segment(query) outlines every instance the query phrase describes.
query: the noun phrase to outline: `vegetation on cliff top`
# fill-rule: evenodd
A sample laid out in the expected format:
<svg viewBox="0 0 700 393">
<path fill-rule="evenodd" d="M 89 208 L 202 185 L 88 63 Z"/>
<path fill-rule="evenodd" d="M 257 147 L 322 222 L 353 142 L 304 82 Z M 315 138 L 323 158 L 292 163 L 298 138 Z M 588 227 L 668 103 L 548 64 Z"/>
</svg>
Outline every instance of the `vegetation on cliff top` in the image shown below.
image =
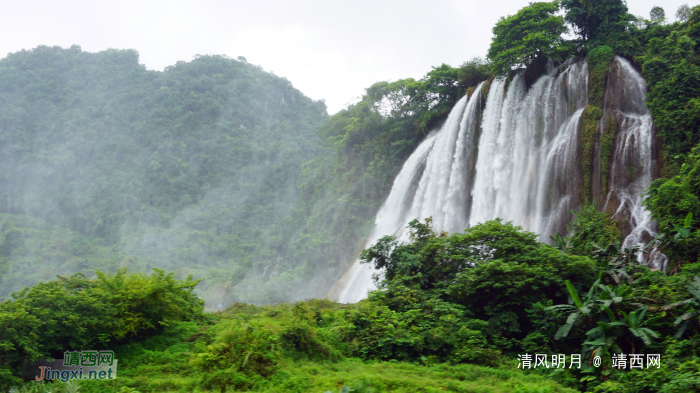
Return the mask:
<svg viewBox="0 0 700 393">
<path fill-rule="evenodd" d="M 514 16 L 501 17 L 493 29 L 494 37 L 490 46 L 487 57 L 492 63 L 492 69 L 495 75 L 507 75 L 513 67 L 526 67 L 533 63 L 537 58 L 544 58 L 561 61 L 568 57 L 573 48 L 561 35 L 569 31 L 564 22 L 564 17 L 555 15 L 559 11 L 560 5 L 557 1 L 549 3 L 543 2 L 530 3 L 532 4 L 519 10 Z"/>
</svg>

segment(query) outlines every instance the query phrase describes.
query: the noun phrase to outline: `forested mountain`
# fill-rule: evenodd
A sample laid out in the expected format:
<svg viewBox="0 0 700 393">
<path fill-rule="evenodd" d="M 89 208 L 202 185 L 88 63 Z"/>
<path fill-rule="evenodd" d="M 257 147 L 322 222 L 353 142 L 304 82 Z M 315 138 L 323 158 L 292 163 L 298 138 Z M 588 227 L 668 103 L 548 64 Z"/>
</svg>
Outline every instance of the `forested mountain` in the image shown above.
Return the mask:
<svg viewBox="0 0 700 393">
<path fill-rule="evenodd" d="M 206 288 L 223 300 L 224 292 L 248 276 L 279 274 L 289 269 L 302 268 L 306 250 L 297 251 L 293 246 L 303 232 L 304 220 L 293 220 L 298 205 L 303 163 L 330 154 L 316 130 L 328 119 L 324 103 L 311 101 L 285 80 L 244 61 L 218 56 L 200 56 L 189 62 L 179 62 L 162 72 L 145 70 L 134 50 L 110 50 L 90 54 L 75 46 L 68 49 L 44 47 L 13 53 L 0 61 L 0 206 L 4 242 L 0 291 L 1 296 L 57 274 L 123 267 L 142 271 L 152 266 L 208 278 Z M 43 233 L 34 235 L 25 216 L 41 219 L 55 226 L 42 225 Z M 260 291 L 244 300 L 260 301 Z"/>
<path fill-rule="evenodd" d="M 162 72 L 146 70 L 133 50 L 111 50 L 90 54 L 75 46 L 67 49 L 42 47 L 11 54 L 0 62 L 0 160 L 3 169 L 0 181 L 0 212 L 4 213 L 0 230 L 2 245 L 0 297 L 58 274 L 122 268 L 145 272 L 154 267 L 207 278 L 198 290 L 212 308 L 238 301 L 264 303 L 323 296 L 360 251 L 375 214 L 405 158 L 475 80 L 486 77 L 486 65 L 477 59 L 460 67 L 439 66 L 421 80 L 409 79 L 373 85 L 361 101 L 329 120 L 324 103 L 307 99 L 288 82 L 244 61 L 217 56 L 201 56 L 190 62 L 179 62 Z"/>
</svg>

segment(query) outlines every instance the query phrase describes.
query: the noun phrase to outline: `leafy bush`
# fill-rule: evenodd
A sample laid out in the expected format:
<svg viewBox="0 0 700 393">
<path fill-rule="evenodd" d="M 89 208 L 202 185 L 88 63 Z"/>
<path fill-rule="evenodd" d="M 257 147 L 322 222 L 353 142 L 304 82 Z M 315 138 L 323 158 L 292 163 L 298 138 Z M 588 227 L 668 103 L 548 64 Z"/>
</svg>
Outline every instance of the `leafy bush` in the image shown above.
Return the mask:
<svg viewBox="0 0 700 393">
<path fill-rule="evenodd" d="M 700 146 L 696 146 L 689 155 L 686 161 L 681 168 L 680 174 L 669 179 L 656 179 L 647 191 L 646 198 L 644 202 L 646 207 L 657 222 L 660 232 L 664 234 L 663 249 L 670 261 L 670 265 L 678 267 L 683 264 L 696 262 L 700 256 L 700 231 L 692 231 L 693 227 L 698 228 L 695 223 L 700 215 L 700 173 Z"/>
<path fill-rule="evenodd" d="M 429 219 L 423 224 L 415 220 L 410 223 L 412 244 L 398 244 L 393 237 L 386 237 L 362 253 L 361 257 L 365 263 L 373 263 L 377 269 L 385 269 L 385 280 L 379 283 L 379 287 L 387 290 L 385 296 L 387 304 L 396 303 L 396 297 L 421 299 L 420 295 L 410 290 L 430 291 L 433 297 L 465 307 L 479 318 L 490 321 L 492 332 L 497 335 L 523 338 L 521 327 L 528 324 L 525 310 L 529 305 L 552 298 L 559 298 L 563 295 L 560 291 L 567 279 L 582 283 L 587 282 L 595 273 L 595 264 L 590 258 L 567 255 L 549 246 L 536 241 L 536 235 L 499 220 L 490 221 L 465 230 L 465 234 L 454 234 L 449 236 L 432 232 Z"/>
<path fill-rule="evenodd" d="M 65 351 L 108 348 L 119 342 L 154 334 L 175 321 L 202 319 L 203 302 L 194 295 L 193 291 L 198 282 L 189 278 L 185 281 L 175 280 L 173 274 L 157 270 L 152 275 L 130 274 L 125 270 L 119 270 L 113 275 L 98 272 L 97 279 L 89 279 L 80 273 L 69 277 L 60 277 L 54 281 L 46 282 L 13 294 L 10 300 L 0 303 L 0 361 L 0 369 L 10 368 L 16 376 L 24 362 L 46 357 L 62 358 Z"/>
<path fill-rule="evenodd" d="M 574 219 L 568 224 L 567 229 L 572 235 L 569 239 L 568 247 L 570 252 L 576 255 L 590 255 L 594 248 L 594 244 L 605 247 L 612 243 L 621 241 L 621 234 L 616 221 L 612 220 L 606 213 L 598 211 L 596 204 L 587 204 L 580 207 L 578 211 L 574 213 Z"/>
</svg>

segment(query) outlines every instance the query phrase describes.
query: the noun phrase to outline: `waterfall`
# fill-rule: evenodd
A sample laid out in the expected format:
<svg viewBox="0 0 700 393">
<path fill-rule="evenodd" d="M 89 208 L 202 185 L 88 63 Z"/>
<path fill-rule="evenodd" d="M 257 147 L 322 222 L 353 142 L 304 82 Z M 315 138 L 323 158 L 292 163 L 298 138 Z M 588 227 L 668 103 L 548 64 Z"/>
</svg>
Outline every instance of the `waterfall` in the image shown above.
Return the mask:
<svg viewBox="0 0 700 393">
<path fill-rule="evenodd" d="M 655 171 L 657 166 L 654 159 L 655 139 L 652 119 L 644 101 L 647 89 L 645 81 L 626 59 L 616 57 L 613 62 L 611 72 L 608 78 L 604 106 L 604 115 L 599 128 L 600 134 L 607 122 L 613 121 L 617 130 L 614 142 L 614 150 L 610 165 L 610 184 L 604 207 L 610 212 L 614 211 L 613 217 L 627 220 L 629 234 L 622 243 L 622 249 L 646 245 L 656 233 L 655 225 L 642 203 L 643 194 L 657 175 Z M 661 270 L 665 269 L 666 256 L 656 253 L 648 263 Z"/>
<path fill-rule="evenodd" d="M 524 76 L 518 75 L 513 78 L 506 94 L 502 94 L 504 80 L 494 81 L 486 103 L 476 166 L 476 178 L 472 192 L 473 202 L 470 226 L 499 217 L 541 235 L 541 241 L 557 231 L 565 232 L 560 223 L 568 221 L 571 209 L 577 206 L 575 198 L 579 174 L 575 169 L 580 117 L 587 103 L 587 66 L 585 62 L 571 64 L 557 76 L 544 75 L 526 91 Z"/>
<path fill-rule="evenodd" d="M 394 235 L 400 241 L 408 241 L 406 226 L 412 219 L 432 217 L 434 231 L 460 232 L 466 228 L 498 217 L 539 234 L 542 242 L 557 232 L 566 233 L 566 225 L 573 217 L 572 212 L 580 205 L 582 176 L 578 160 L 581 117 L 588 103 L 588 71 L 586 62 L 569 60 L 558 68 L 549 67 L 549 71 L 528 88 L 523 73 L 516 75 L 509 82 L 504 79 L 493 79 L 484 104 L 481 83 L 470 98 L 464 97 L 457 103 L 440 129 L 429 134 L 405 163 L 395 180 L 388 198 L 379 211 L 367 245 L 372 245 L 383 236 Z M 648 213 L 641 204 L 642 194 L 653 178 L 653 130 L 651 118 L 644 104 L 647 84 L 625 59 L 614 58 L 612 75 L 608 79 L 602 119 L 599 123 L 599 140 L 607 124 L 614 121 L 616 130 L 609 167 L 609 191 L 605 197 L 605 208 L 626 219 L 630 227 L 624 245 L 636 245 L 648 240 L 654 232 Z M 356 302 L 366 297 L 368 291 L 374 289 L 372 274 L 382 274 L 356 260 L 349 273 L 349 279 L 339 297 L 339 302 Z M 603 176 L 598 176 L 596 190 L 602 190 Z M 598 168 L 601 163 L 599 146 L 596 151 Z"/>
<path fill-rule="evenodd" d="M 408 222 L 418 217 L 422 219 L 433 216 L 434 229 L 458 231 L 466 227 L 468 220 L 465 207 L 469 190 L 470 177 L 467 173 L 467 163 L 473 161 L 476 151 L 471 142 L 475 139 L 477 130 L 477 119 L 482 101 L 481 92 L 482 83 L 475 90 L 470 99 L 463 97 L 459 100 L 440 129 L 429 134 L 408 159 L 397 176 L 387 199 L 378 212 L 374 227 L 367 241 L 368 246 L 387 235 L 395 235 L 400 241 L 408 241 L 408 234 L 405 230 Z M 351 268 L 349 279 L 338 300 L 343 303 L 356 302 L 366 297 L 369 290 L 375 289 L 372 277 L 375 270 L 367 264 L 360 264 L 357 259 Z"/>
</svg>

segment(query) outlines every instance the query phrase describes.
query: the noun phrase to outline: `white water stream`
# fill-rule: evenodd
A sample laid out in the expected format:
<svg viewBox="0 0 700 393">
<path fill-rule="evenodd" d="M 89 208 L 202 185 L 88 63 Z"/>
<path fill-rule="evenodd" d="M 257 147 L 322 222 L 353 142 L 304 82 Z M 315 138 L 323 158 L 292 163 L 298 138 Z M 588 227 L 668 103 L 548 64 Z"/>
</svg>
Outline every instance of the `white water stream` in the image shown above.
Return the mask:
<svg viewBox="0 0 700 393">
<path fill-rule="evenodd" d="M 645 104 L 645 97 L 647 89 L 646 82 L 627 60 L 616 57 L 612 69 L 613 73 L 609 76 L 604 105 L 605 110 L 600 129 L 609 116 L 614 116 L 619 128 L 616 138 L 614 151 L 611 164 L 610 190 L 606 196 L 605 209 L 612 202 L 618 206 L 613 217 L 619 216 L 629 222 L 631 232 L 622 243 L 622 249 L 636 246 L 644 246 L 657 232 L 649 212 L 643 206 L 642 201 L 644 192 L 650 185 L 655 176 L 654 172 L 655 164 L 653 159 L 654 139 L 653 124 L 651 116 Z M 646 262 L 658 268 L 665 270 L 666 256 L 659 253 L 652 256 L 652 260 Z"/>
</svg>

